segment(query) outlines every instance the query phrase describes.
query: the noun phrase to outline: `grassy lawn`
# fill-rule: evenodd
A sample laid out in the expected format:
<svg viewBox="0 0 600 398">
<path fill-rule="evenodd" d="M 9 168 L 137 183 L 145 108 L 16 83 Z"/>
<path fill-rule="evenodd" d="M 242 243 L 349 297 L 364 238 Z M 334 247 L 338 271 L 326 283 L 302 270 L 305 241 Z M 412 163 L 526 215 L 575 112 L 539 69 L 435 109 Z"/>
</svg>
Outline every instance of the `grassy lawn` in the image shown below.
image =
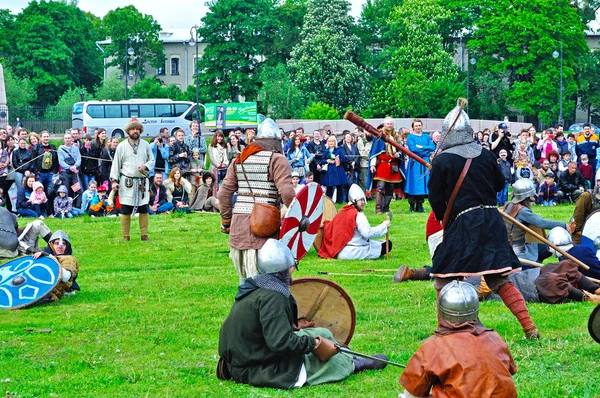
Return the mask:
<svg viewBox="0 0 600 398">
<path fill-rule="evenodd" d="M 398 381 L 402 369 L 389 367 L 382 371 L 355 375 L 340 383 L 287 391 L 255 388 L 217 380 L 215 376 L 219 327 L 228 313 L 237 289 L 238 277 L 228 257 L 228 237 L 219 232 L 220 216 L 213 214 L 192 214 L 185 216 L 171 215 L 150 217 L 150 244 L 139 242 L 136 218 L 132 222 L 132 242 L 121 244 L 119 219 L 87 218 L 68 220 L 46 220 L 51 229 L 63 228 L 71 237 L 81 268 L 78 280 L 82 291 L 57 303 L 0 313 L 0 389 L 8 397 L 234 397 L 395 397 L 401 391 Z M 542 335 L 541 341 L 526 341 L 516 320 L 501 302 L 484 302 L 481 306 L 481 320 L 487 326 L 496 329 L 508 343 L 519 369 L 515 378 L 520 397 L 599 397 L 600 347 L 588 335 L 586 322 L 594 306 L 585 302 L 560 305 L 530 304 L 528 308 Z M 406 363 L 424 339 L 431 335 L 436 326 L 435 292 L 430 282 L 391 283 L 391 273 L 382 272 L 361 277 L 329 276 L 349 293 L 357 310 L 357 327 L 350 348 L 367 353 L 386 353 L 394 362 Z M 403 262 L 415 267 L 430 263 L 424 232 L 427 214 L 409 214 L 406 200 L 392 203 L 394 217 L 391 232 L 394 248 L 389 261 L 327 261 L 318 258 L 313 249 L 304 259 L 296 277 L 316 276 L 318 271 L 357 273 L 366 268 L 397 269 Z M 535 207 L 534 212 L 547 217 L 567 221 L 572 213 L 572 205 L 553 208 Z M 371 201 L 365 210 L 372 223 L 383 221 L 383 216 L 374 216 L 374 205 Z"/>
</svg>

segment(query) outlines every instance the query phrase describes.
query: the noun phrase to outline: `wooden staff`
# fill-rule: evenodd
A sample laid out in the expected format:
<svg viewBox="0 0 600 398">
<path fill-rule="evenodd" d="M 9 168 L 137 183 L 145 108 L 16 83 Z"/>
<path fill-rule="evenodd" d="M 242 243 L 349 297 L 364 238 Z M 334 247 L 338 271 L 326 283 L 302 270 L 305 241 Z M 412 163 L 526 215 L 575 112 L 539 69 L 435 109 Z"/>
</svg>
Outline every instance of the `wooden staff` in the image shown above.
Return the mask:
<svg viewBox="0 0 600 398">
<path fill-rule="evenodd" d="M 539 268 L 544 267 L 544 264 L 525 259 L 519 258 L 519 261 L 523 264 L 528 265 Z M 600 285 L 600 280 L 587 276 L 586 277 L 586 278 L 596 283 L 599 283 Z"/>
<path fill-rule="evenodd" d="M 389 226 L 386 231 L 386 260 L 388 260 L 390 259 L 389 246 Z M 392 216 L 391 212 L 387 212 L 386 215 L 386 220 L 391 222 L 391 218 Z"/>
<path fill-rule="evenodd" d="M 390 140 L 389 136 L 376 129 L 375 127 L 371 125 L 362 118 L 351 111 L 347 111 L 343 118 L 357 126 L 362 128 L 371 134 L 389 144 L 405 154 L 414 160 L 430 169 L 431 165 L 420 157 L 398 143 L 393 140 Z"/>
<path fill-rule="evenodd" d="M 324 271 L 318 271 L 318 274 L 321 275 L 342 276 L 351 276 L 368 277 L 372 276 L 381 277 L 393 277 L 393 275 L 388 275 L 374 274 L 368 275 L 370 274 L 364 274 L 344 273 L 340 273 Z"/>
<path fill-rule="evenodd" d="M 515 219 L 501 210 L 498 210 L 501 215 L 506 219 L 530 234 L 558 252 L 565 257 L 573 261 L 585 270 L 589 270 L 589 266 L 588 266 L 576 258 L 552 243 L 542 236 Z"/>
</svg>

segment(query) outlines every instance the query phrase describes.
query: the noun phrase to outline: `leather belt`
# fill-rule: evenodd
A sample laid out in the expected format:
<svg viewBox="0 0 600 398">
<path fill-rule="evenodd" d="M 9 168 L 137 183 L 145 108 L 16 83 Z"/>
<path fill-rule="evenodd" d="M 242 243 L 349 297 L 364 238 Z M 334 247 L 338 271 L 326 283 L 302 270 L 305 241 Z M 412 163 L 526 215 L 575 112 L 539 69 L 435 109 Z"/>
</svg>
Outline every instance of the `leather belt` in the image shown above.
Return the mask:
<svg viewBox="0 0 600 398">
<path fill-rule="evenodd" d="M 468 212 L 479 209 L 485 209 L 492 208 L 496 209 L 497 207 L 494 205 L 479 205 L 477 206 L 471 207 L 464 210 L 457 214 L 456 219 L 462 215 Z"/>
</svg>

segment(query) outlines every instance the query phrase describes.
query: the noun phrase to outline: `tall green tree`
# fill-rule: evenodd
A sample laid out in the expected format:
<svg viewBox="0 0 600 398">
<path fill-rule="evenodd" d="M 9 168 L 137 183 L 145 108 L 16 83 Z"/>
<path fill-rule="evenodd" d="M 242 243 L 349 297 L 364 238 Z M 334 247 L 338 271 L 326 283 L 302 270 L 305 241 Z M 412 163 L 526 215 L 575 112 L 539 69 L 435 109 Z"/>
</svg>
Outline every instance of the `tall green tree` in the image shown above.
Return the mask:
<svg viewBox="0 0 600 398">
<path fill-rule="evenodd" d="M 368 75 L 363 67 L 358 63 L 358 54 L 362 47 L 360 40 L 353 32 L 353 18 L 349 16 L 350 4 L 347 0 L 308 0 L 308 10 L 301 33 L 302 41 L 295 46 L 288 63 L 288 67 L 293 77 L 293 81 L 305 95 L 311 95 L 322 101 L 331 105 L 340 113 L 350 106 L 359 111 L 365 107 L 367 101 L 368 81 Z"/>
<path fill-rule="evenodd" d="M 273 16 L 275 20 L 276 29 L 272 38 L 272 44 L 267 47 L 265 54 L 265 66 L 275 66 L 281 63 L 286 63 L 290 57 L 293 46 L 300 41 L 300 34 L 307 9 L 307 0 L 284 0 L 282 4 L 276 5 L 273 11 Z"/>
<path fill-rule="evenodd" d="M 11 13 L 9 9 L 0 9 L 0 59 L 8 57 L 12 53 L 12 49 L 15 32 L 15 22 L 16 16 Z"/>
<path fill-rule="evenodd" d="M 600 53 L 597 49 L 578 58 L 578 74 L 576 79 L 579 87 L 578 96 L 580 103 L 580 109 L 584 110 L 588 112 L 588 122 L 591 116 L 598 116 L 598 110 L 600 110 L 600 81 L 597 76 L 600 76 Z"/>
<path fill-rule="evenodd" d="M 480 0 L 481 8 L 481 16 L 477 22 L 477 28 L 474 32 L 474 39 L 468 42 L 468 47 L 475 51 L 477 59 L 477 68 L 487 70 L 498 76 L 505 76 L 509 86 L 507 93 L 508 105 L 520 111 L 523 115 L 537 117 L 545 124 L 557 122 L 559 114 L 559 99 L 560 59 L 553 57 L 553 51 L 562 52 L 563 65 L 562 70 L 564 92 L 563 97 L 563 115 L 569 115 L 573 113 L 576 103 L 577 83 L 575 79 L 577 57 L 590 51 L 583 36 L 586 29 L 577 8 L 572 7 L 569 0 L 557 0 L 552 2 L 545 0 Z"/>
<path fill-rule="evenodd" d="M 112 66 L 117 66 L 124 74 L 126 62 L 129 62 L 129 73 L 135 73 L 135 80 L 145 77 L 145 65 L 148 64 L 156 68 L 164 66 L 164 47 L 158 36 L 162 26 L 150 15 L 140 13 L 132 4 L 108 12 L 102 20 L 102 29 L 111 37 L 111 43 L 106 49 L 107 55 L 113 58 L 107 65 Z M 134 54 L 129 56 L 127 51 L 130 47 L 134 49 Z"/>
<path fill-rule="evenodd" d="M 10 68 L 3 67 L 7 100 L 7 105 L 9 109 L 21 108 L 28 107 L 37 100 L 37 94 L 33 82 L 26 78 L 19 78 L 12 72 Z"/>
<path fill-rule="evenodd" d="M 274 17 L 274 0 L 212 0 L 206 3 L 209 7 L 209 11 L 202 20 L 198 33 L 203 42 L 208 43 L 200 60 L 199 67 L 203 72 L 199 77 L 199 82 L 203 89 L 212 91 L 213 100 L 217 102 L 246 100 L 255 100 L 260 86 L 261 61 L 264 54 L 269 52 L 268 46 L 273 43 L 274 35 L 276 31 L 276 21 Z"/>
<path fill-rule="evenodd" d="M 402 6 L 395 8 L 389 19 L 389 35 L 394 38 L 385 52 L 388 63 L 381 65 L 383 78 L 375 89 L 366 116 L 377 116 L 393 115 L 397 117 L 421 116 L 440 117 L 455 105 L 456 96 L 465 94 L 465 88 L 459 77 L 458 68 L 453 62 L 452 56 L 444 48 L 440 28 L 451 14 L 435 0 L 405 0 Z"/>
<path fill-rule="evenodd" d="M 261 73 L 262 86 L 259 92 L 258 99 L 262 108 L 262 112 L 273 118 L 278 119 L 282 118 L 287 119 L 298 118 L 302 116 L 302 110 L 306 105 L 306 101 L 300 90 L 291 82 L 290 76 L 284 64 L 280 63 L 276 67 L 266 66 Z"/>
</svg>

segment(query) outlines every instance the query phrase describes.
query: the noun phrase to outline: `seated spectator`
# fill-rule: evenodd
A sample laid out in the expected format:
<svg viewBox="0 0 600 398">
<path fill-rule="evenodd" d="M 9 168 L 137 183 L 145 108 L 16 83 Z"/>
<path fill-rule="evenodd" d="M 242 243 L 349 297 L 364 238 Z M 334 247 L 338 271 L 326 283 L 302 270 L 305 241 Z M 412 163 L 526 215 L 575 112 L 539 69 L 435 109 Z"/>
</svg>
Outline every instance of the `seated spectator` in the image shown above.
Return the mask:
<svg viewBox="0 0 600 398">
<path fill-rule="evenodd" d="M 294 188 L 296 195 L 304 186 L 305 185 L 300 185 L 300 177 L 298 173 L 299 172 L 294 171 L 291 175 L 292 179 L 292 184 Z"/>
<path fill-rule="evenodd" d="M 558 197 L 559 201 L 563 200 L 567 200 L 571 203 L 575 203 L 579 197 L 584 191 L 585 179 L 577 169 L 577 162 L 571 162 L 568 167 L 567 170 L 560 175 L 558 185 Z"/>
<path fill-rule="evenodd" d="M 67 196 L 68 191 L 66 185 L 62 185 L 57 189 L 58 195 L 54 200 L 54 215 L 58 218 L 73 218 L 73 212 L 72 214 L 73 204 L 73 199 Z"/>
<path fill-rule="evenodd" d="M 88 214 L 92 217 L 101 216 L 106 216 L 110 214 L 114 211 L 114 206 L 110 203 L 107 196 L 108 186 L 108 182 L 106 182 L 99 187 L 98 186 L 97 192 L 91 200 L 89 204 Z"/>
<path fill-rule="evenodd" d="M 161 173 L 157 173 L 154 177 L 153 182 L 150 187 L 149 194 L 150 194 L 149 201 L 149 214 L 160 214 L 167 213 L 174 208 L 174 204 L 168 200 L 167 191 L 163 184 L 163 177 Z"/>
<path fill-rule="evenodd" d="M 30 195 L 28 202 L 30 202 L 32 206 L 34 211 L 38 214 L 42 220 L 46 215 L 45 205 L 47 201 L 47 198 L 45 194 L 43 184 L 37 181 L 33 182 L 33 191 Z"/>
<path fill-rule="evenodd" d="M 193 211 L 219 212 L 220 210 L 219 200 L 214 196 L 212 188 L 213 186 L 213 176 L 209 173 L 205 173 L 202 178 L 202 183 L 201 185 L 194 195 L 192 201 L 189 208 Z"/>
<path fill-rule="evenodd" d="M 569 151 L 565 151 L 562 155 L 562 159 L 558 162 L 558 174 L 555 175 L 560 178 L 560 174 L 567 170 L 568 166 L 568 165 L 571 161 L 571 154 Z"/>
<path fill-rule="evenodd" d="M 6 203 L 4 197 L 4 191 L 1 187 L 0 190 L 0 207 L 6 207 Z"/>
<path fill-rule="evenodd" d="M 19 216 L 24 217 L 38 217 L 42 214 L 35 211 L 33 204 L 29 200 L 31 195 L 33 192 L 33 185 L 36 181 L 34 175 L 31 175 L 26 178 L 24 185 L 19 188 L 17 196 L 17 212 Z"/>
<path fill-rule="evenodd" d="M 545 177 L 545 181 L 540 188 L 538 196 L 540 201 L 542 202 L 543 206 L 556 206 L 558 203 L 558 189 L 557 185 L 554 181 L 554 174 L 552 171 L 548 171 Z"/>
<path fill-rule="evenodd" d="M 83 192 L 80 210 L 84 212 L 88 211 L 91 200 L 96 196 L 97 196 L 97 183 L 95 180 L 91 180 L 88 184 L 88 189 Z"/>
<path fill-rule="evenodd" d="M 164 185 L 167 190 L 167 194 L 174 206 L 175 211 L 178 212 L 190 213 L 191 211 L 189 207 L 189 194 L 191 193 L 192 187 L 190 183 L 184 178 L 183 179 L 181 171 L 177 166 L 171 170 L 169 177 L 164 183 Z"/>
</svg>

